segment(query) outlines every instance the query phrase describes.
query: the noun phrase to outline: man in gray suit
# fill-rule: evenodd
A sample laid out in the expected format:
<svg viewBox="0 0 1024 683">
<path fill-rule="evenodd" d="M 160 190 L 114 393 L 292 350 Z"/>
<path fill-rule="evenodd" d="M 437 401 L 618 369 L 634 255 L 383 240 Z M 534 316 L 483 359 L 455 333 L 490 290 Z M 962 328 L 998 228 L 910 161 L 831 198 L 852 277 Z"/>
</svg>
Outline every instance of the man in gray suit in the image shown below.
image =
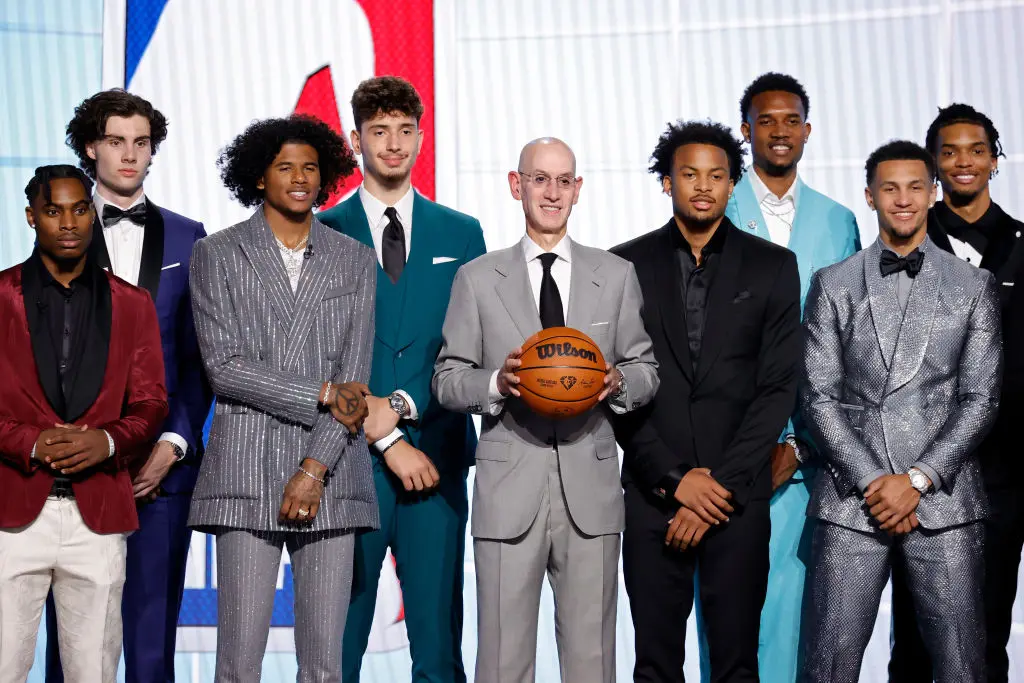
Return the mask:
<svg viewBox="0 0 1024 683">
<path fill-rule="evenodd" d="M 604 251 L 579 245 L 567 236 L 567 222 L 582 185 L 571 149 L 561 140 L 544 138 L 528 143 L 521 153 L 518 170 L 508 174 L 512 196 L 523 203 L 527 233 L 517 245 L 482 256 L 459 269 L 454 282 L 432 385 L 437 398 L 446 408 L 483 415 L 476 465 L 472 520 L 478 599 L 477 683 L 520 683 L 534 680 L 539 601 L 543 578 L 547 572 L 556 602 L 556 626 L 562 681 L 586 683 L 614 681 L 615 626 L 619 548 L 624 515 L 616 444 L 609 418 L 611 411 L 622 413 L 648 403 L 658 387 L 657 365 L 640 317 L 642 300 L 633 265 Z M 577 417 L 556 422 L 533 413 L 518 398 L 519 343 L 543 328 L 567 325 L 590 335 L 610 362 L 599 407 Z"/>
<path fill-rule="evenodd" d="M 219 161 L 225 183 L 242 205 L 258 207 L 249 219 L 197 242 L 192 256 L 191 285 L 197 336 L 216 404 L 208 446 L 194 494 L 189 522 L 194 528 L 216 535 L 219 627 L 215 679 L 220 683 L 258 681 L 269 629 L 282 546 L 289 548 L 294 579 L 296 650 L 300 683 L 341 681 L 341 643 L 351 586 L 355 530 L 378 527 L 378 513 L 369 455 L 362 432 L 374 332 L 375 255 L 371 249 L 328 228 L 313 217 L 312 208 L 326 201 L 341 179 L 355 169 L 355 160 L 342 139 L 316 119 L 295 116 L 255 122 L 227 148 Z"/>
<path fill-rule="evenodd" d="M 801 407 L 827 467 L 813 489 L 808 515 L 817 519 L 812 542 L 812 576 L 808 622 L 813 624 L 804 654 L 805 680 L 810 682 L 855 683 L 875 621 L 879 599 L 893 563 L 901 563 L 909 583 L 922 634 L 939 683 L 984 681 L 984 624 L 981 596 L 982 566 L 982 524 L 987 508 L 975 451 L 997 414 L 1002 362 L 999 304 L 993 276 L 934 246 L 926 236 L 927 211 L 935 199 L 935 166 L 931 154 L 913 142 L 893 141 L 876 150 L 867 160 L 867 200 L 878 216 L 879 238 L 871 247 L 814 275 L 805 312 L 804 384 L 801 389 Z"/>
</svg>

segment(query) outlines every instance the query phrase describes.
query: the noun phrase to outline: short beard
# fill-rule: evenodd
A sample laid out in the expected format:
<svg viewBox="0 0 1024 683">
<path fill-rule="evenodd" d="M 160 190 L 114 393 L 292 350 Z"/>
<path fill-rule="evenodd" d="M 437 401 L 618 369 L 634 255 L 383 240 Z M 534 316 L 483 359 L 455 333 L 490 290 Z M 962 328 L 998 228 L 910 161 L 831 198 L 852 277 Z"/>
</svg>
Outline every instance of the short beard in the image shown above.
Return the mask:
<svg viewBox="0 0 1024 683">
<path fill-rule="evenodd" d="M 786 166 L 771 163 L 765 160 L 763 160 L 758 163 L 758 167 L 771 177 L 780 177 L 784 176 L 792 170 L 796 165 L 796 161 Z"/>
<path fill-rule="evenodd" d="M 688 208 L 675 207 L 674 213 L 678 218 L 690 228 L 697 232 L 701 232 L 709 228 L 722 218 L 725 214 L 725 209 L 704 215 L 696 215 Z"/>
<path fill-rule="evenodd" d="M 952 204 L 959 206 L 963 206 L 969 204 L 977 198 L 984 190 L 986 186 L 982 186 L 979 190 L 972 192 L 959 191 L 954 187 L 949 188 L 943 187 L 943 197 L 948 196 Z"/>
</svg>

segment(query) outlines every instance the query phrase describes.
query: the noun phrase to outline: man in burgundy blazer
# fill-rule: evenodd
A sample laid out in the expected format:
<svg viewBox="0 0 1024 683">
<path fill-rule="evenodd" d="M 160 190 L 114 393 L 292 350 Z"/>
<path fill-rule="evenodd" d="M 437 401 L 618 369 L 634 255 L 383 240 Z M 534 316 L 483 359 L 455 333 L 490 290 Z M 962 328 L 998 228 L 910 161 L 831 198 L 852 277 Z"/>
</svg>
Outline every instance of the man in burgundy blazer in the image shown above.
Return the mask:
<svg viewBox="0 0 1024 683">
<path fill-rule="evenodd" d="M 28 222 L 37 234 L 37 246 L 27 261 L 0 273 L 0 317 L 6 329 L 0 340 L 0 470 L 0 664 L 0 683 L 25 681 L 31 667 L 43 604 L 52 585 L 57 606 L 58 629 L 68 682 L 106 683 L 115 681 L 122 640 L 120 600 L 125 573 L 126 536 L 139 526 L 128 468 L 138 459 L 145 459 L 168 411 L 159 328 L 153 303 L 147 293 L 101 270 L 87 258 L 94 216 L 89 179 L 75 167 L 64 165 L 40 167 L 26 188 Z"/>
</svg>

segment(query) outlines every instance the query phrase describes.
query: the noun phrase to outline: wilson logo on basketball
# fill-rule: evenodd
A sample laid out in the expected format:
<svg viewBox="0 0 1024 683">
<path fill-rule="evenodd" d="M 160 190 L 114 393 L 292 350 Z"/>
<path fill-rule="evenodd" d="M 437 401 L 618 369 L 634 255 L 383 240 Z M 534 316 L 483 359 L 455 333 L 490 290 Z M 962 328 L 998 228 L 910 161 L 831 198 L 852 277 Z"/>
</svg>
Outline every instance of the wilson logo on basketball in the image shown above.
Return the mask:
<svg viewBox="0 0 1024 683">
<path fill-rule="evenodd" d="M 576 377 L 567 375 L 561 377 L 560 380 L 561 383 L 567 391 L 572 389 L 572 388 L 577 382 Z"/>
<path fill-rule="evenodd" d="M 541 359 L 553 358 L 557 356 L 566 357 L 579 358 L 596 363 L 597 358 L 596 354 L 591 351 L 577 348 L 570 342 L 564 342 L 562 343 L 549 343 L 538 345 L 537 350 L 538 358 Z"/>
</svg>

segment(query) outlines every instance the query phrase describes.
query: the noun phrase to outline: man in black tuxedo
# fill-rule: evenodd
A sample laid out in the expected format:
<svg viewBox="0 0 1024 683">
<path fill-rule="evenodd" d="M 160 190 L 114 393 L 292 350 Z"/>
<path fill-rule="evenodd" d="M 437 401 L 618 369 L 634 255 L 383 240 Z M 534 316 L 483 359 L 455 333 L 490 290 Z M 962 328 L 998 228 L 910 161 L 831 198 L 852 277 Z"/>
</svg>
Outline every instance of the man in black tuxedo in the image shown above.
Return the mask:
<svg viewBox="0 0 1024 683">
<path fill-rule="evenodd" d="M 986 628 L 986 667 L 988 683 L 1006 683 L 1009 679 L 1008 643 L 1024 535 L 1024 459 L 1020 458 L 1019 426 L 1024 420 L 1024 292 L 1014 284 L 1024 281 L 1024 224 L 1012 217 L 990 198 L 990 181 L 997 174 L 998 158 L 1004 156 L 998 132 L 990 118 L 966 104 L 957 103 L 941 109 L 926 134 L 926 148 L 935 156 L 943 198 L 928 212 L 928 235 L 934 245 L 994 274 L 1002 309 L 1004 368 L 999 413 L 994 426 L 977 451 L 991 511 L 985 522 L 985 576 L 983 594 Z M 894 639 L 889 671 L 893 683 L 931 683 L 934 674 L 919 629 L 904 573 L 897 565 L 893 571 Z"/>
<path fill-rule="evenodd" d="M 725 216 L 728 199 L 743 170 L 741 144 L 726 127 L 711 122 L 678 122 L 669 126 L 653 152 L 651 169 L 673 201 L 673 216 L 665 226 L 611 250 L 635 264 L 644 298 L 643 320 L 659 361 L 661 385 L 652 404 L 616 419 L 616 435 L 625 453 L 624 475 L 626 522 L 623 543 L 624 576 L 636 634 L 635 682 L 682 683 L 686 622 L 693 604 L 696 570 L 709 646 L 712 680 L 726 682 L 757 682 L 759 621 L 767 586 L 770 525 L 771 453 L 795 405 L 800 341 L 799 277 L 794 253 L 740 231 Z"/>
</svg>

